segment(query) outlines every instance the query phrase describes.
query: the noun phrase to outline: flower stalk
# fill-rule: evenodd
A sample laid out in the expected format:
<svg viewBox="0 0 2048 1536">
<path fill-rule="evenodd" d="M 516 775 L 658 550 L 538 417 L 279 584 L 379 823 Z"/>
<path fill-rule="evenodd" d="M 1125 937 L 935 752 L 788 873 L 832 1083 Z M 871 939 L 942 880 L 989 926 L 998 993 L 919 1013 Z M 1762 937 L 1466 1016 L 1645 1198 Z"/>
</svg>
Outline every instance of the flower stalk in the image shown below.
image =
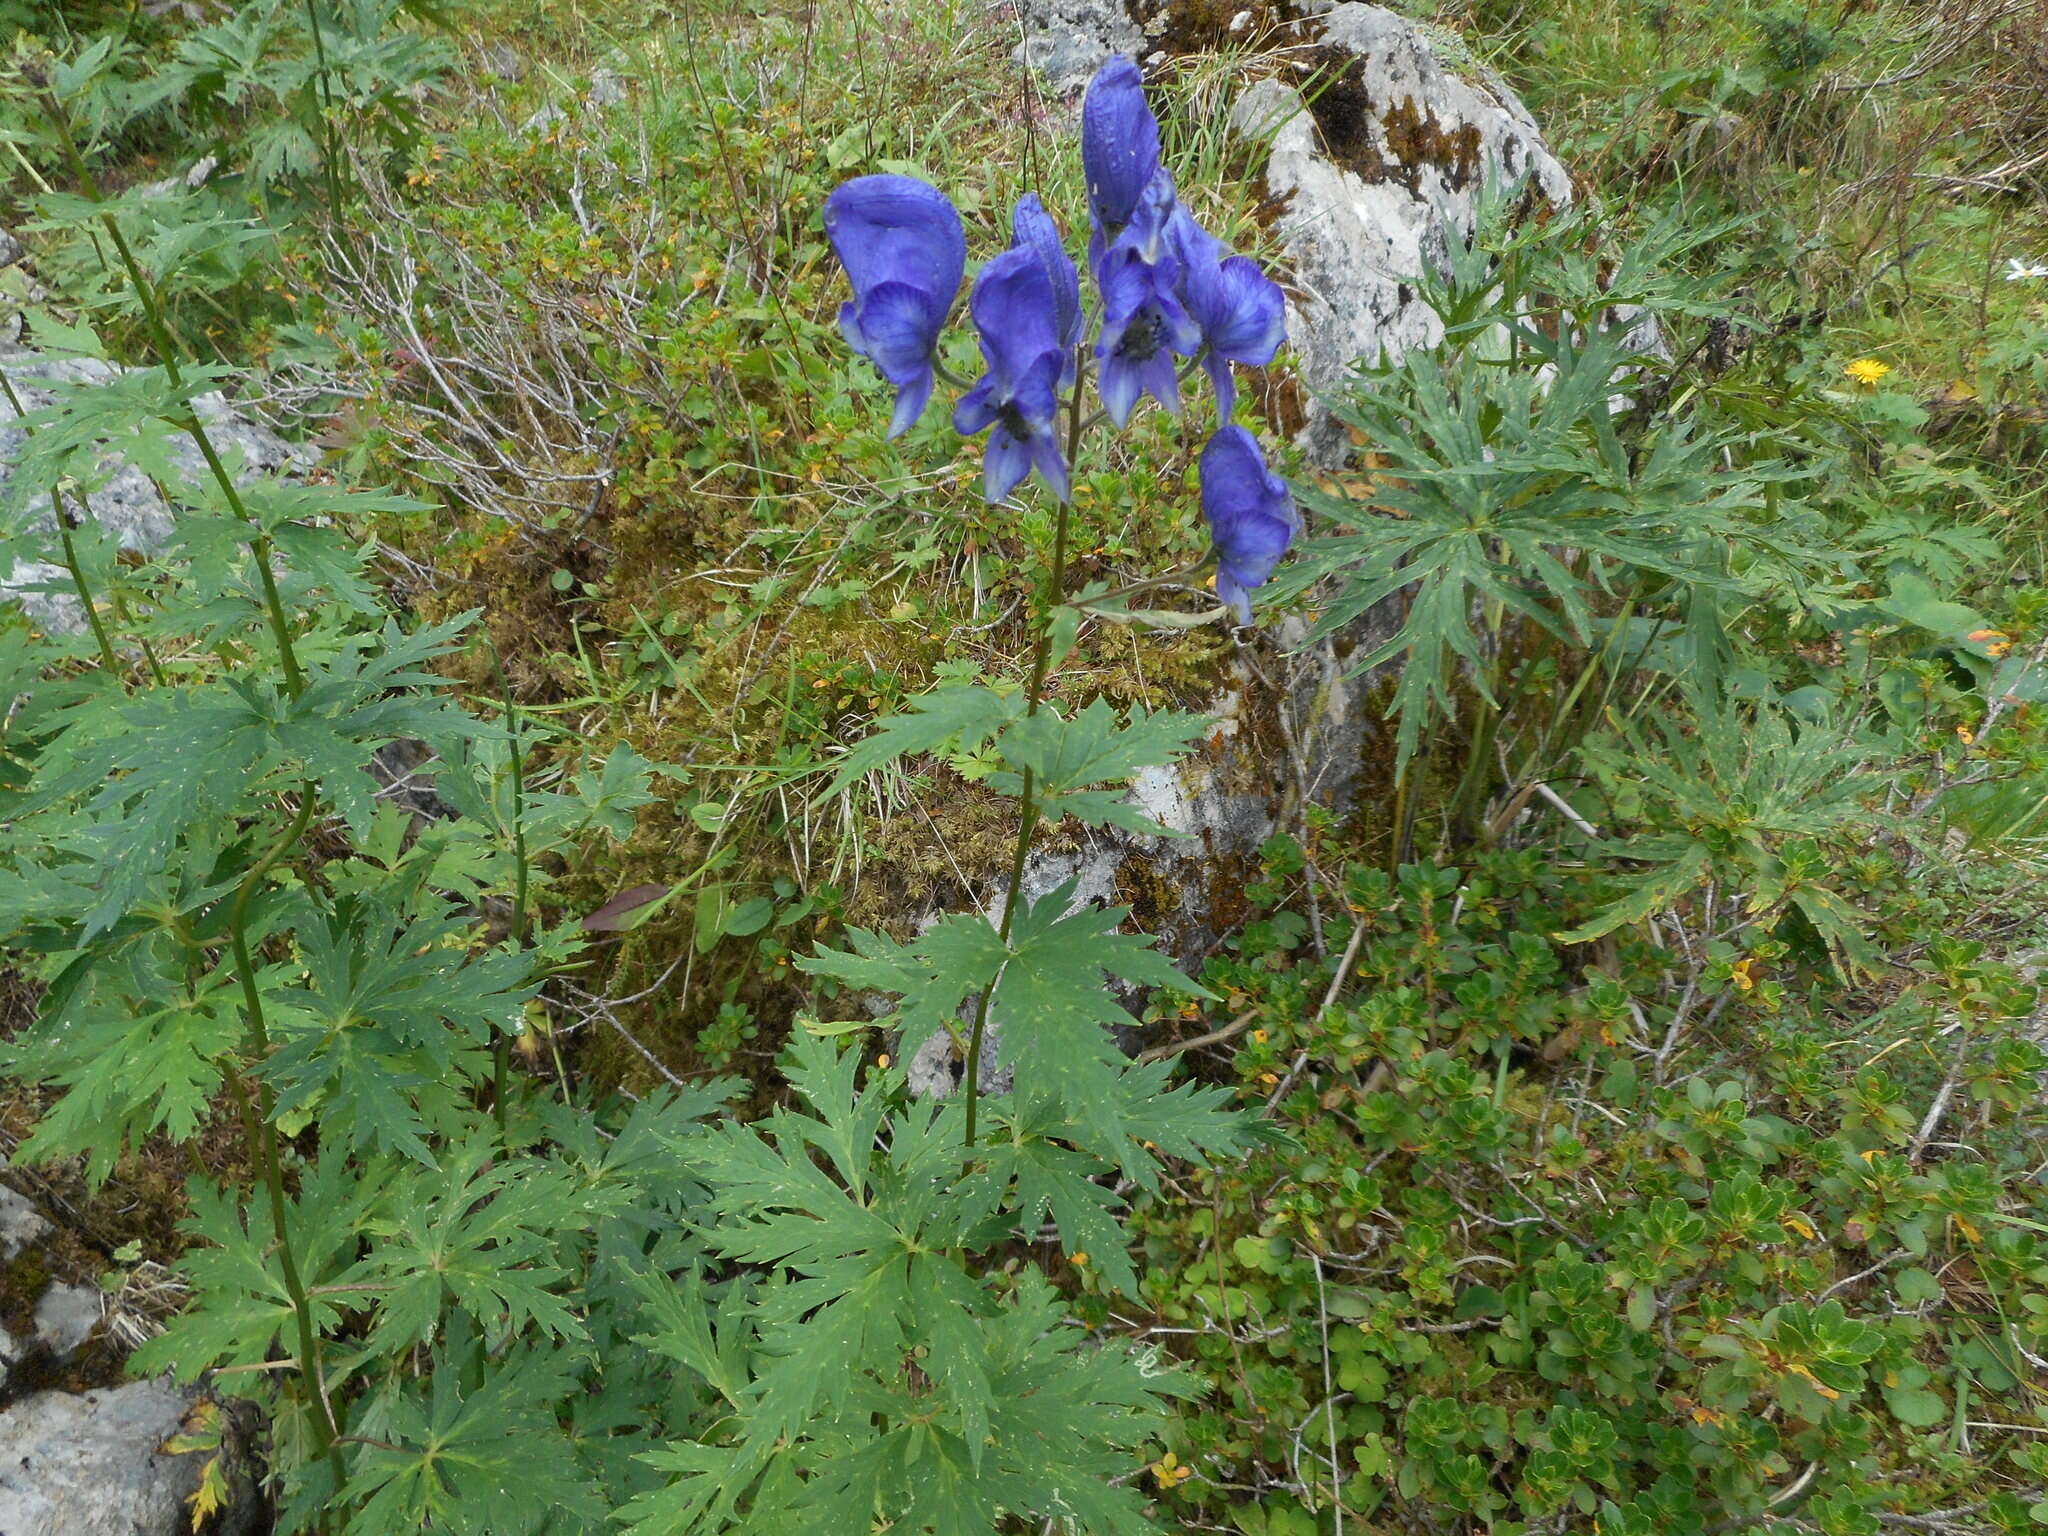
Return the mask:
<svg viewBox="0 0 2048 1536">
<path fill-rule="evenodd" d="M 1057 504 L 1053 553 L 1048 573 L 1047 597 L 1037 617 L 1037 633 L 1027 691 L 1027 719 L 1039 713 L 1050 667 L 1054 616 L 1064 602 L 1071 499 L 1063 496 Z M 1007 947 L 1021 897 L 1025 870 L 1038 821 L 1035 774 L 1028 765 L 1021 772 L 1020 821 L 999 928 L 999 938 Z M 1000 979 L 1000 972 L 980 994 L 970 1035 L 966 1071 L 966 1115 L 964 1143 L 970 1158 L 977 1143 L 977 1114 L 987 1022 L 992 998 Z M 1076 379 L 1068 402 L 1067 465 L 1074 465 L 1084 424 L 1081 412 L 1085 377 L 1085 355 L 1077 350 Z"/>
</svg>

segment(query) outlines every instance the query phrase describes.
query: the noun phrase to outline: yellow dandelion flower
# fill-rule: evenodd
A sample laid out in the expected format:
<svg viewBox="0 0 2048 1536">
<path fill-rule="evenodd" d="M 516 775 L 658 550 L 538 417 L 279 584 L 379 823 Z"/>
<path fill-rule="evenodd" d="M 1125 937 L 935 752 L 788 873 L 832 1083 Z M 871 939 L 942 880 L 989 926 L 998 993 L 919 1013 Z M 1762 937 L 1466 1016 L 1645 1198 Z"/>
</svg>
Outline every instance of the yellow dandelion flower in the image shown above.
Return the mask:
<svg viewBox="0 0 2048 1536">
<path fill-rule="evenodd" d="M 1873 358 L 1858 358 L 1845 365 L 1844 372 L 1854 381 L 1866 389 L 1873 389 L 1892 371 L 1891 366 Z"/>
<path fill-rule="evenodd" d="M 1269 1032 L 1264 1029 L 1257 1029 L 1252 1032 L 1252 1038 L 1256 1043 L 1263 1044 L 1269 1040 Z"/>
<path fill-rule="evenodd" d="M 1088 1262 L 1088 1254 L 1084 1251 L 1076 1251 L 1071 1257 L 1072 1264 L 1077 1267 L 1085 1267 Z"/>
<path fill-rule="evenodd" d="M 1973 745 L 1975 741 L 1974 733 L 1966 725 L 1958 724 L 1955 728 L 1955 733 L 1960 742 L 1966 746 Z"/>
</svg>

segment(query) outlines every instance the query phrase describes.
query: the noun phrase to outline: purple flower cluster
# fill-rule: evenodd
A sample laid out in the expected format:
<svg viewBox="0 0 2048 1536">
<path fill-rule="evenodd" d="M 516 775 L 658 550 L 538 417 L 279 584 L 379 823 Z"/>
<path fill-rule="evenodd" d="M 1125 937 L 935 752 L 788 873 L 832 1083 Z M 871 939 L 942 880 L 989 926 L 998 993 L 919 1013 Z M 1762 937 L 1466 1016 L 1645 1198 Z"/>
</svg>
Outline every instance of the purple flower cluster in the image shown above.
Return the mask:
<svg viewBox="0 0 2048 1536">
<path fill-rule="evenodd" d="M 1178 200 L 1137 66 L 1119 55 L 1105 62 L 1088 87 L 1082 106 L 1082 155 L 1091 227 L 1088 265 L 1100 303 L 1094 351 L 1097 389 L 1106 415 L 1121 429 L 1146 394 L 1177 415 L 1182 360 L 1199 359 L 1216 392 L 1220 427 L 1200 456 L 1202 503 L 1218 551 L 1217 591 L 1249 623 L 1249 592 L 1267 579 L 1301 526 L 1286 484 L 1268 471 L 1255 438 L 1230 422 L 1235 400 L 1233 367 L 1269 364 L 1285 335 L 1281 291 L 1259 267 L 1201 228 Z M 963 436 L 987 432 L 983 492 L 991 502 L 1003 499 L 1034 471 L 1064 502 L 1070 483 L 1060 432 L 1063 397 L 1075 387 L 1086 325 L 1079 273 L 1052 218 L 1035 195 L 1025 195 L 1014 208 L 1011 247 L 983 265 L 968 302 L 986 365 L 984 376 L 958 401 L 952 423 Z M 854 298 L 840 310 L 844 337 L 897 391 L 890 436 L 900 435 L 922 415 L 932 392 L 939 342 L 965 270 L 965 240 L 960 217 L 942 192 L 910 176 L 871 174 L 840 185 L 825 204 L 825 230 L 851 281 Z"/>
</svg>

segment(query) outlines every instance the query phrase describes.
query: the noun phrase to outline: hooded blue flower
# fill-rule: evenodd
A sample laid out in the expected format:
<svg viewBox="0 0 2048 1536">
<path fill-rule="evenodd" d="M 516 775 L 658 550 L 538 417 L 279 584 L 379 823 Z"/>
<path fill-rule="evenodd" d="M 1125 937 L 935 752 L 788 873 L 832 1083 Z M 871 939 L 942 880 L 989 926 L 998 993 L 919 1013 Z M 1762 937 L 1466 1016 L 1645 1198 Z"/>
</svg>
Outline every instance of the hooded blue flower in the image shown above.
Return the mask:
<svg viewBox="0 0 2048 1536">
<path fill-rule="evenodd" d="M 1149 392 L 1170 413 L 1179 414 L 1177 356 L 1192 356 L 1201 341 L 1199 328 L 1183 307 L 1176 293 L 1177 266 L 1170 257 L 1148 264 L 1131 252 L 1120 256 L 1114 250 L 1100 275 L 1105 308 L 1103 327 L 1097 343 L 1098 389 L 1110 417 L 1120 429 L 1126 424 L 1139 399 Z"/>
<path fill-rule="evenodd" d="M 1099 230 L 1091 240 L 1091 266 L 1103 300 L 1103 326 L 1097 342 L 1098 390 L 1116 426 L 1124 427 L 1140 396 L 1150 392 L 1169 413 L 1179 413 L 1176 355 L 1192 355 L 1199 344 L 1200 330 L 1185 308 L 1181 282 L 1181 265 L 1171 249 L 1170 233 L 1177 208 L 1171 176 L 1162 167 L 1148 181 L 1122 231 L 1106 242 Z"/>
<path fill-rule="evenodd" d="M 1059 381 L 1073 354 L 1060 343 L 1060 313 L 1054 284 L 1036 250 L 1020 245 L 988 261 L 976 279 L 969 303 L 988 368 L 986 375 L 955 407 L 954 426 L 968 437 L 993 426 L 984 461 L 984 495 L 990 503 L 1002 500 L 1035 468 L 1063 502 L 1068 498 L 1068 478 L 1058 439 Z"/>
<path fill-rule="evenodd" d="M 1013 211 L 1014 249 L 1029 252 L 1044 272 L 1052 288 L 1057 340 L 1066 356 L 1060 387 L 1064 389 L 1073 384 L 1074 354 L 1082 335 L 1083 320 L 1079 274 L 1062 241 L 1058 228 L 1036 194 L 1026 194 L 1018 200 Z"/>
<path fill-rule="evenodd" d="M 1140 72 L 1130 58 L 1115 54 L 1100 67 L 1089 84 L 1082 104 L 1082 159 L 1091 218 L 1097 230 L 1112 239 L 1133 216 L 1143 192 L 1160 165 L 1160 136 L 1157 121 L 1145 100 Z"/>
<path fill-rule="evenodd" d="M 1251 622 L 1250 590 L 1265 583 L 1301 528 L 1288 485 L 1268 471 L 1255 439 L 1242 427 L 1226 425 L 1206 444 L 1199 461 L 1202 507 L 1218 552 L 1217 594 L 1236 609 L 1241 623 Z"/>
<path fill-rule="evenodd" d="M 1167 241 L 1181 267 L 1180 293 L 1189 314 L 1199 328 L 1204 349 L 1203 363 L 1216 389 L 1220 422 L 1229 423 L 1235 398 L 1232 364 L 1260 367 L 1270 363 L 1285 335 L 1284 300 L 1279 288 L 1250 257 L 1230 254 L 1224 244 L 1197 225 L 1184 209 L 1176 205 L 1170 217 Z"/>
<path fill-rule="evenodd" d="M 854 298 L 840 309 L 840 327 L 851 349 L 869 358 L 898 394 L 889 436 L 899 436 L 921 416 L 933 389 L 933 362 L 938 340 L 964 272 L 966 245 L 960 217 L 944 194 L 919 179 L 897 175 L 869 175 L 841 184 L 825 202 L 824 229 L 851 281 Z"/>
</svg>

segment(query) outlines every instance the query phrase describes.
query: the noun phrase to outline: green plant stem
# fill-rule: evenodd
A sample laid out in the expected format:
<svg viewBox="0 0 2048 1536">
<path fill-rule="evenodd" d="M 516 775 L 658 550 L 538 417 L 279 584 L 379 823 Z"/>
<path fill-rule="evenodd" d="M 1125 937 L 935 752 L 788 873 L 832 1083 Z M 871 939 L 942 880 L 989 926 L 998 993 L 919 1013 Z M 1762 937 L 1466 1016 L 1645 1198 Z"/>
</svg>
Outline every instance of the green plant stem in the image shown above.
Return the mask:
<svg viewBox="0 0 2048 1536">
<path fill-rule="evenodd" d="M 1047 600 L 1040 614 L 1027 695 L 1027 719 L 1038 714 L 1051 661 L 1052 617 L 1063 602 L 1069 537 L 1070 503 L 1064 499 L 1058 504 Z M 1001 942 L 1007 948 L 1020 900 L 1025 869 L 1038 818 L 1035 773 L 1028 766 L 1023 770 L 1020 795 L 1020 824 L 1012 856 L 1009 882 L 998 929 Z M 970 1156 L 977 1143 L 977 1115 L 986 1025 L 1000 971 L 981 992 L 971 1032 L 966 1067 L 966 1109 L 965 1148 Z M 1084 425 L 1080 407 L 1086 383 L 1085 353 L 1082 349 L 1069 410 L 1067 461 L 1070 479 Z"/>
<path fill-rule="evenodd" d="M 486 642 L 504 708 L 510 742 L 513 807 L 512 830 L 515 858 L 515 884 L 510 936 L 516 949 L 525 947 L 530 883 L 530 863 L 524 825 L 525 811 L 523 757 L 518 711 L 496 646 L 487 638 Z M 493 1112 L 501 1138 L 506 1133 L 510 1058 L 510 1035 L 501 1028 L 494 1043 L 494 1075 Z"/>
<path fill-rule="evenodd" d="M 121 668 L 107 631 L 99 614 L 72 537 L 72 526 L 57 486 L 53 484 L 50 489 L 52 507 L 63 550 L 63 560 L 97 644 L 104 668 L 111 676 L 119 678 Z M 17 421 L 24 419 L 28 413 L 10 378 L 4 371 L 0 371 L 0 384 Z"/>
<path fill-rule="evenodd" d="M 285 1194 L 275 1110 L 275 1092 L 267 1081 L 257 1076 L 260 1113 L 253 1117 L 258 1133 L 256 1152 L 268 1189 L 269 1203 L 284 1282 L 297 1322 L 300 1370 L 315 1401 L 311 1424 L 316 1454 L 328 1457 L 338 1494 L 346 1477 L 336 1438 L 339 1432 L 323 1387 L 309 1299 L 288 1235 Z M 302 789 L 298 811 L 282 836 L 256 861 L 241 881 L 230 910 L 228 928 L 250 1033 L 251 1055 L 259 1065 L 268 1055 L 270 1047 L 263 1002 L 247 937 L 246 906 L 268 871 L 300 842 L 311 822 L 315 801 L 310 784 Z"/>
<path fill-rule="evenodd" d="M 304 692 L 305 684 L 272 566 L 273 542 L 249 510 L 195 409 L 187 401 L 179 424 L 193 440 L 233 514 L 256 531 L 250 542 L 289 697 L 295 700 Z M 111 212 L 102 208 L 99 218 L 114 245 L 136 296 L 159 360 L 174 388 L 183 388 L 183 376 L 160 300 Z M 38 94 L 74 177 L 91 201 L 104 202 L 100 189 L 84 162 L 62 104 L 48 88 Z"/>
<path fill-rule="evenodd" d="M 118 679 L 121 674 L 121 667 L 107 630 L 95 603 L 78 555 L 70 524 L 58 491 L 54 486 L 51 491 L 51 499 L 63 550 L 64 563 L 70 575 L 88 624 L 97 644 L 103 666 L 111 677 Z"/>
<path fill-rule="evenodd" d="M 317 91 L 320 99 L 324 145 L 323 166 L 329 201 L 328 213 L 339 229 L 341 201 L 338 173 L 338 119 L 334 109 L 327 56 L 317 12 L 317 0 L 305 0 L 304 7 L 315 55 Z"/>
</svg>

